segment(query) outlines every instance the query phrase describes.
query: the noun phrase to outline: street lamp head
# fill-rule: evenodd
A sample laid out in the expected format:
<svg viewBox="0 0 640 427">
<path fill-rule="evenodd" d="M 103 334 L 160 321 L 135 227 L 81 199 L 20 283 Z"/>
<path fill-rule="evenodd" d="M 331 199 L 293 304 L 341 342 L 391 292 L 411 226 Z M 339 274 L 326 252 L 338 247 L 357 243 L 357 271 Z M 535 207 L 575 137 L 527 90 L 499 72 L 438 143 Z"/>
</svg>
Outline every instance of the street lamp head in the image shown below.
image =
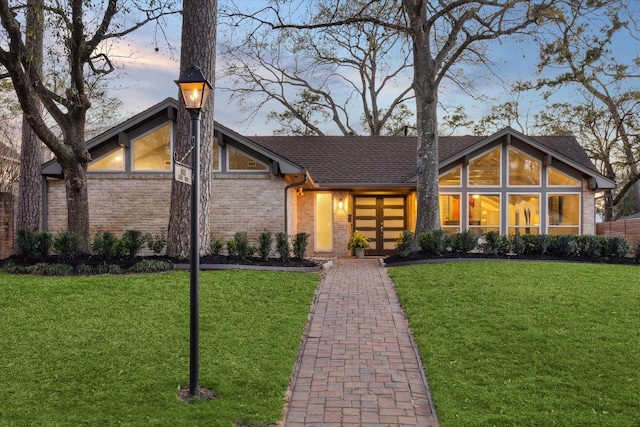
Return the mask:
<svg viewBox="0 0 640 427">
<path fill-rule="evenodd" d="M 203 75 L 200 69 L 196 68 L 189 68 L 181 72 L 180 78 L 176 82 L 180 89 L 187 110 L 191 110 L 200 111 L 203 107 L 207 99 L 212 87 L 208 80 Z"/>
</svg>

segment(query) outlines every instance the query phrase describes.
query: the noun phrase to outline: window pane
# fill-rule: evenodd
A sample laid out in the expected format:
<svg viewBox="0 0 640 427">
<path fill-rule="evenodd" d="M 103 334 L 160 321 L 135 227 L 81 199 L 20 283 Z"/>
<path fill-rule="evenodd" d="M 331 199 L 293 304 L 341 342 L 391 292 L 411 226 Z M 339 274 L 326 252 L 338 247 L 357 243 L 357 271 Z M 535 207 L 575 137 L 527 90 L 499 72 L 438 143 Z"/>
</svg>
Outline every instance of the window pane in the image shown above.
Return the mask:
<svg viewBox="0 0 640 427">
<path fill-rule="evenodd" d="M 500 185 L 500 170 L 501 146 L 499 146 L 494 149 L 470 161 L 469 166 L 469 186 Z"/>
<path fill-rule="evenodd" d="M 229 168 L 230 171 L 266 171 L 267 167 L 263 164 L 243 153 L 233 147 L 229 147 L 228 152 L 229 160 L 228 158 Z"/>
<path fill-rule="evenodd" d="M 555 186 L 580 186 L 581 183 L 577 180 L 563 173 L 556 169 L 549 167 L 548 170 L 548 185 Z"/>
<path fill-rule="evenodd" d="M 460 203 L 461 195 L 440 195 L 439 197 L 440 211 L 441 227 L 445 227 L 452 226 L 459 227 L 460 223 Z"/>
<path fill-rule="evenodd" d="M 520 234 L 539 234 L 539 222 L 540 218 L 539 211 L 539 196 L 532 194 L 524 194 L 522 195 L 508 195 L 509 202 L 508 211 L 508 216 L 509 234 L 514 234 L 517 232 Z"/>
<path fill-rule="evenodd" d="M 461 186 L 461 167 L 459 166 L 452 170 L 440 176 L 439 181 L 440 186 Z"/>
<path fill-rule="evenodd" d="M 121 147 L 89 163 L 87 169 L 91 171 L 120 171 L 124 170 L 124 164 L 123 159 L 124 153 L 124 149 L 125 148 Z"/>
<path fill-rule="evenodd" d="M 316 193 L 315 202 L 316 246 L 316 250 L 323 251 L 332 250 L 332 210 L 333 202 L 331 193 Z"/>
<path fill-rule="evenodd" d="M 212 168 L 213 171 L 219 171 L 221 170 L 220 163 L 220 148 L 219 143 L 217 138 L 213 138 L 213 148 L 212 159 L 213 163 Z"/>
<path fill-rule="evenodd" d="M 551 229 L 562 229 L 575 230 L 577 234 L 580 222 L 580 202 L 579 195 L 575 194 L 552 194 L 548 196 L 548 216 L 549 234 L 555 234 Z M 569 231 L 573 233 L 574 231 Z"/>
<path fill-rule="evenodd" d="M 468 200 L 469 206 L 469 229 L 475 233 L 485 233 L 489 231 L 499 231 L 500 227 L 500 195 L 476 195 L 470 195 Z"/>
<path fill-rule="evenodd" d="M 517 185 L 540 186 L 540 180 L 541 162 L 534 158 L 510 146 L 509 147 L 509 185 Z"/>
<path fill-rule="evenodd" d="M 171 170 L 171 158 L 170 154 L 171 148 L 171 140 L 172 126 L 170 122 L 161 127 L 133 141 L 133 170 Z"/>
</svg>

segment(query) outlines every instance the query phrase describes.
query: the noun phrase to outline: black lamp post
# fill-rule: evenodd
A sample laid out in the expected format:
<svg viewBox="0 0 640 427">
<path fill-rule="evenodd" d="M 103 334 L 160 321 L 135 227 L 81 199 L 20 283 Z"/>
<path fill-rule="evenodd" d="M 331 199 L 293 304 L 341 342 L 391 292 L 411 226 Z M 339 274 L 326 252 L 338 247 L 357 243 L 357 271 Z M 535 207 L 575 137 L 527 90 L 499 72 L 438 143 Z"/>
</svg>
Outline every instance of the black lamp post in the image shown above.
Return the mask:
<svg viewBox="0 0 640 427">
<path fill-rule="evenodd" d="M 199 164 L 200 156 L 200 119 L 201 111 L 213 87 L 198 68 L 188 68 L 181 73 L 180 78 L 176 82 L 180 88 L 181 94 L 191 118 L 192 164 L 191 215 L 190 260 L 190 369 L 189 392 L 190 396 L 197 396 L 199 392 L 199 284 L 200 264 L 199 241 L 199 207 L 200 187 L 199 182 L 200 168 Z"/>
</svg>

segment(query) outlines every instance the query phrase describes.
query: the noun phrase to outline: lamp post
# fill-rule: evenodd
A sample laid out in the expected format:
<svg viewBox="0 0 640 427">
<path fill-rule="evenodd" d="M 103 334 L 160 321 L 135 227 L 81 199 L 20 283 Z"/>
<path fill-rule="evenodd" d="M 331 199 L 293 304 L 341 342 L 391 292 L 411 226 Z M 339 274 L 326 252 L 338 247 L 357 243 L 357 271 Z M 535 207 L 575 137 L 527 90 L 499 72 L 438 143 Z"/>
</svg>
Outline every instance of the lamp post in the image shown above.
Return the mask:
<svg viewBox="0 0 640 427">
<path fill-rule="evenodd" d="M 200 155 L 200 121 L 201 111 L 213 87 L 198 68 L 188 68 L 181 73 L 180 78 L 176 82 L 180 89 L 186 108 L 190 114 L 191 119 L 192 165 L 191 214 L 190 257 L 190 368 L 189 391 L 190 396 L 197 396 L 199 392 L 199 284 L 200 264 L 199 241 L 199 206 L 200 188 L 199 181 L 200 169 L 199 165 Z"/>
</svg>

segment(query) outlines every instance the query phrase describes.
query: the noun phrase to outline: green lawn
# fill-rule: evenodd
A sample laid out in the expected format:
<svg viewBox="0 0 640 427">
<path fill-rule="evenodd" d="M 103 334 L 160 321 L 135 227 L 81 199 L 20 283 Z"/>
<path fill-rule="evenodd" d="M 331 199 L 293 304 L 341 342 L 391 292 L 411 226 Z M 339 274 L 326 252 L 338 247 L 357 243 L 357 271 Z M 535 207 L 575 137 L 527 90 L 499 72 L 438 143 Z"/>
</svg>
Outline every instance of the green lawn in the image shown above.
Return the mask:
<svg viewBox="0 0 640 427">
<path fill-rule="evenodd" d="M 444 427 L 465 426 L 640 426 L 640 268 L 630 266 L 547 263 L 490 262 L 462 262 L 389 268 L 404 304 L 424 362 L 438 413 Z"/>
<path fill-rule="evenodd" d="M 187 405 L 178 400 L 178 388 L 188 384 L 189 366 L 189 275 L 185 272 L 149 275 L 58 278 L 0 275 L 0 426 L 76 426 L 80 425 L 169 426 L 201 425 L 230 427 L 235 420 L 251 421 L 255 425 L 280 420 L 286 391 L 318 278 L 316 274 L 234 271 L 219 271 L 201 273 L 200 384 L 220 395 L 218 400 Z"/>
</svg>

